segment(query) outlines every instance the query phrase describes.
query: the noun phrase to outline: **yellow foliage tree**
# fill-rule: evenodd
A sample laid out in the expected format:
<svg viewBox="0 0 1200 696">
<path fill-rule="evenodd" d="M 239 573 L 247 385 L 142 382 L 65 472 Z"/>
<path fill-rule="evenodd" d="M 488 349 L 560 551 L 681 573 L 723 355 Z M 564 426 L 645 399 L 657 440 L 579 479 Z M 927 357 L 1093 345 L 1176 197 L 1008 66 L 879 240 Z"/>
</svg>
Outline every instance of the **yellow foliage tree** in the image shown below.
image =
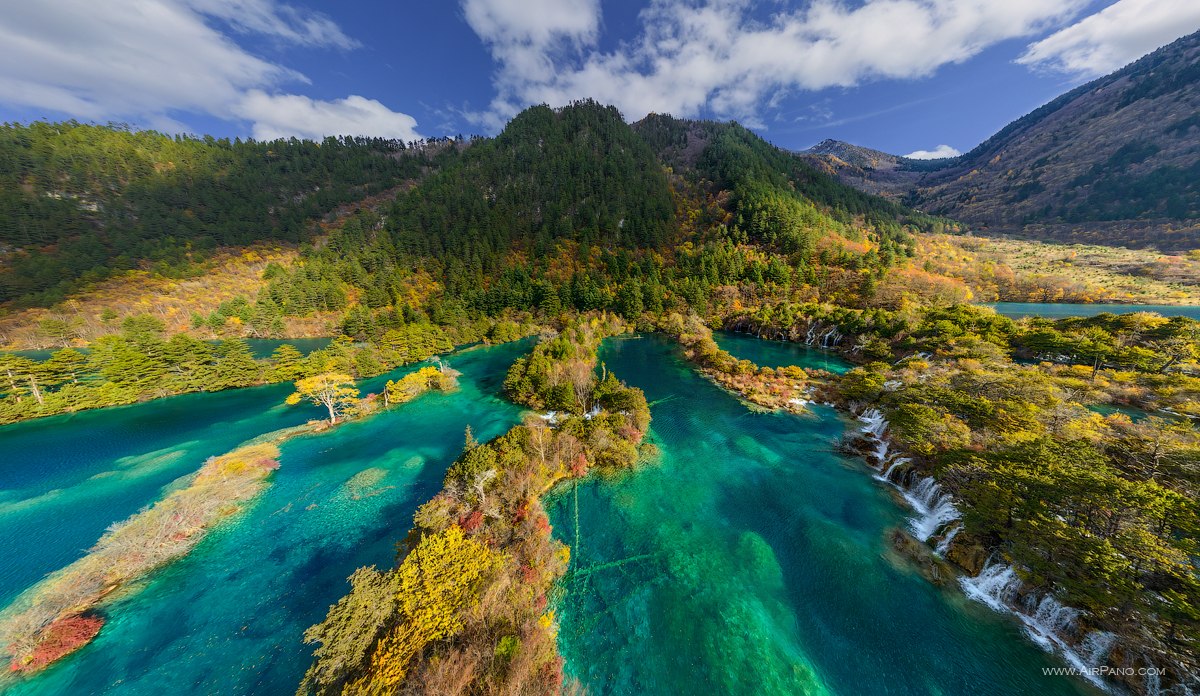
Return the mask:
<svg viewBox="0 0 1200 696">
<path fill-rule="evenodd" d="M 348 375 L 339 373 L 323 373 L 300 380 L 295 383 L 296 391 L 285 400 L 287 404 L 294 405 L 306 400 L 318 406 L 323 406 L 328 410 L 330 423 L 335 425 L 340 418 L 352 412 L 357 407 L 359 390 L 354 387 L 352 378 Z"/>
<path fill-rule="evenodd" d="M 453 636 L 463 630 L 463 615 L 477 604 L 482 584 L 502 562 L 502 555 L 481 542 L 466 537 L 460 527 L 453 525 L 445 530 L 425 537 L 405 559 L 398 569 L 400 585 L 398 596 L 402 618 L 399 624 L 380 640 L 371 658 L 371 668 L 366 676 L 345 690 L 353 694 L 378 694 L 393 693 L 404 677 L 412 660 L 427 644 Z"/>
<path fill-rule="evenodd" d="M 443 371 L 429 365 L 396 381 L 389 380 L 384 391 L 386 403 L 391 404 L 408 402 L 429 390 L 449 391 L 457 386 L 456 372 L 452 370 Z"/>
</svg>

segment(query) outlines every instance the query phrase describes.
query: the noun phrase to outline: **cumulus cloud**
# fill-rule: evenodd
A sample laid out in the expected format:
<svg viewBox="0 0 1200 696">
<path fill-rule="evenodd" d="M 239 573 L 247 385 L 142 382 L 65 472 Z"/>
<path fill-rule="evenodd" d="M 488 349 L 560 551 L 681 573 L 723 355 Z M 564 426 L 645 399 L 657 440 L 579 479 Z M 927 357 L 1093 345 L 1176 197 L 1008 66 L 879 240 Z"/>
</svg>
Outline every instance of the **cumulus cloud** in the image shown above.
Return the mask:
<svg viewBox="0 0 1200 696">
<path fill-rule="evenodd" d="M 932 150 L 918 150 L 902 156 L 909 159 L 928 160 L 956 157 L 962 154 L 959 150 L 950 146 L 942 143 Z"/>
<path fill-rule="evenodd" d="M 175 119 L 186 113 L 204 113 L 224 119 L 266 119 L 252 125 L 254 132 L 278 135 L 373 134 L 357 129 L 383 125 L 392 133 L 412 133 L 411 117 L 389 111 L 380 103 L 354 96 L 336 102 L 307 102 L 293 112 L 267 106 L 292 104 L 285 94 L 268 95 L 287 85 L 308 82 L 302 74 L 249 53 L 216 26 L 221 22 L 232 32 L 258 34 L 292 44 L 344 49 L 357 45 L 327 17 L 266 0 L 38 0 L 34 2 L 8 3 L 0 17 L 0 102 L 31 109 L 43 109 L 91 120 L 130 120 L 169 130 L 184 129 Z M 317 127 L 330 129 L 318 134 Z"/>
<path fill-rule="evenodd" d="M 1161 46 L 1200 29 L 1200 3 L 1195 0 L 1121 0 L 1107 8 L 1030 45 L 1027 50 L 1017 61 L 1022 64 L 1055 70 L 1083 77 L 1094 77 L 1109 73 Z"/>
<path fill-rule="evenodd" d="M 392 111 L 378 101 L 355 95 L 340 100 L 328 101 L 315 100 L 299 95 L 272 95 L 253 89 L 238 106 L 239 114 L 253 122 L 253 137 L 264 140 L 294 136 L 316 140 L 331 134 L 365 134 L 408 141 L 421 138 L 416 131 L 417 121 L 410 116 Z"/>
<path fill-rule="evenodd" d="M 817 0 L 800 9 L 782 9 L 766 20 L 754 19 L 752 0 L 652 0 L 640 17 L 643 30 L 635 40 L 607 53 L 596 46 L 601 9 L 593 0 L 572 0 L 562 3 L 540 0 L 534 4 L 556 5 L 556 12 L 531 10 L 518 17 L 511 8 L 527 5 L 513 0 L 461 0 L 466 20 L 489 48 L 498 65 L 495 82 L 497 96 L 487 111 L 472 116 L 479 122 L 493 127 L 525 104 L 543 102 L 555 105 L 586 96 L 617 105 L 631 119 L 654 111 L 686 116 L 708 111 L 715 115 L 757 122 L 759 106 L 781 90 L 852 86 L 871 79 L 923 77 L 948 63 L 962 62 L 998 41 L 1028 35 L 1071 18 L 1087 1 L 1075 0 L 868 0 L 853 7 L 837 0 Z"/>
</svg>

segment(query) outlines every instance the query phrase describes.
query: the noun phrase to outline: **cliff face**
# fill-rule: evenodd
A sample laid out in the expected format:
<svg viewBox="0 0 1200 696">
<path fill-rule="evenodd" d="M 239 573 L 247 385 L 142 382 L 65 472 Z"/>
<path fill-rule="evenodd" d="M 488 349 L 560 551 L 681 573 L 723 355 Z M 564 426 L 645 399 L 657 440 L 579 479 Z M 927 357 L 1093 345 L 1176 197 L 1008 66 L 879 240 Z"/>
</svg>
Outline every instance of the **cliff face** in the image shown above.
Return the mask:
<svg viewBox="0 0 1200 696">
<path fill-rule="evenodd" d="M 992 231 L 1033 233 L 1040 237 L 1181 249 L 1200 245 L 1195 236 L 1200 208 L 1200 38 L 1200 32 L 1181 39 L 1113 73 L 1071 91 L 1009 125 L 970 152 L 959 157 L 934 163 L 918 163 L 829 140 L 811 151 L 811 156 L 847 183 L 872 191 L 905 198 L 926 212 L 949 216 Z"/>
</svg>

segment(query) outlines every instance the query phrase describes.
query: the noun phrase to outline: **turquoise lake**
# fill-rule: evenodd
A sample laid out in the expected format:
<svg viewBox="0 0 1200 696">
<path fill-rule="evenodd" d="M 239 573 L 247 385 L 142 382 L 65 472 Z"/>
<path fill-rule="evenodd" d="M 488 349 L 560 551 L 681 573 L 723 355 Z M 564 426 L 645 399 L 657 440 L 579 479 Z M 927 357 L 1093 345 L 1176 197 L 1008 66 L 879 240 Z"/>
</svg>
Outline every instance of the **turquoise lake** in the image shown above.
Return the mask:
<svg viewBox="0 0 1200 696">
<path fill-rule="evenodd" d="M 190 555 L 154 576 L 143 589 L 105 608 L 109 622 L 94 643 L 35 677 L 9 686 L 5 694 L 293 694 L 313 649 L 300 641 L 305 628 L 323 619 L 328 607 L 348 590 L 346 579 L 359 565 L 392 565 L 395 542 L 406 534 L 415 508 L 439 490 L 445 470 L 461 450 L 467 424 L 482 439 L 500 435 L 518 421 L 519 409 L 498 397 L 506 369 L 532 343 L 469 350 L 449 356 L 448 363 L 463 372 L 460 390 L 451 394 L 429 394 L 411 403 L 323 434 L 291 440 L 282 446 L 281 466 L 268 490 L 246 511 L 212 533 Z M 4 563 L 0 586 L 6 601 L 45 574 L 74 560 L 112 523 L 157 500 L 174 480 L 199 468 L 205 458 L 228 451 L 246 439 L 320 415 L 315 409 L 282 406 L 289 384 L 210 394 L 187 395 L 136 405 L 0 427 L 0 448 L 18 454 L 0 469 L 4 504 L 0 508 L 0 540 L 13 563 Z M 364 391 L 380 389 L 388 375 L 363 383 Z M 365 470 L 366 485 L 346 484 Z"/>
<path fill-rule="evenodd" d="M 834 453 L 847 422 L 825 406 L 806 416 L 753 412 L 682 364 L 666 340 L 649 338 L 609 340 L 601 356 L 611 371 L 643 390 L 652 404 L 651 440 L 662 450 L 660 460 L 625 475 L 558 490 L 548 503 L 556 535 L 573 546 L 572 569 L 559 602 L 560 640 L 569 673 L 592 694 L 839 694 L 942 695 L 1013 694 L 1044 695 L 1090 693 L 1090 687 L 1063 677 L 1042 676 L 1042 668 L 1060 664 L 1027 640 L 1017 623 L 924 580 L 890 550 L 886 531 L 904 524 L 905 512 L 862 463 Z"/>
<path fill-rule="evenodd" d="M 609 339 L 600 357 L 619 377 L 646 390 L 655 417 L 650 438 L 662 451 L 658 460 L 627 474 L 558 488 L 547 501 L 556 535 L 573 546 L 572 569 L 556 602 L 568 672 L 594 694 L 1091 694 L 1086 685 L 1040 672 L 1058 661 L 1029 642 L 1014 622 L 924 580 L 890 550 L 885 534 L 905 522 L 905 511 L 862 463 L 833 451 L 848 422 L 824 406 L 805 416 L 751 412 L 677 359 L 672 343 L 653 337 Z M 520 410 L 500 397 L 505 370 L 532 341 L 451 354 L 448 363 L 463 372 L 460 391 L 433 395 L 323 434 L 288 441 L 270 487 L 249 509 L 209 535 L 191 555 L 151 577 L 141 589 L 104 608 L 109 622 L 94 643 L 33 678 L 0 687 L 7 694 L 293 694 L 312 651 L 300 638 L 348 588 L 345 578 L 360 565 L 390 566 L 415 508 L 439 490 L 445 469 L 461 450 L 466 425 L 481 439 L 495 437 L 519 421 Z M 0 427 L 0 449 L 13 454 L 0 469 L 0 539 L 11 561 L 0 568 L 0 591 L 6 601 L 47 573 L 77 559 L 108 525 L 155 501 L 208 457 L 230 450 L 246 439 L 319 416 L 315 409 L 282 406 L 289 384 L 196 395 Z M 788 359 L 810 368 L 832 357 L 815 351 Z M 416 365 L 362 384 L 366 392 Z"/>
<path fill-rule="evenodd" d="M 842 359 L 832 352 L 815 349 L 801 343 L 761 339 L 749 334 L 723 331 L 713 333 L 714 339 L 720 347 L 739 359 L 749 360 L 762 367 L 776 368 L 789 365 L 794 365 L 825 370 L 840 375 L 852 368 L 852 364 Z"/>
<path fill-rule="evenodd" d="M 1135 312 L 1154 312 L 1167 317 L 1182 316 L 1200 320 L 1200 306 L 1172 305 L 1091 304 L 1047 303 L 1023 303 L 1008 302 L 984 305 L 994 308 L 1000 314 L 1014 318 L 1033 316 L 1053 319 L 1071 317 L 1088 317 L 1103 313 L 1121 314 Z"/>
</svg>

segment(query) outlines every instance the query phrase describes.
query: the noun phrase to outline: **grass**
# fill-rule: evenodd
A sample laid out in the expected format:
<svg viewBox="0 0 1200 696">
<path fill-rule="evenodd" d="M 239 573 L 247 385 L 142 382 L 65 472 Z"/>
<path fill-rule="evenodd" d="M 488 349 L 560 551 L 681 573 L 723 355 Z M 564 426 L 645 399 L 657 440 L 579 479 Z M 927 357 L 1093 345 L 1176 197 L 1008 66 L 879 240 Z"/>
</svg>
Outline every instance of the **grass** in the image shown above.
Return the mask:
<svg viewBox="0 0 1200 696">
<path fill-rule="evenodd" d="M 1155 251 L 1082 244 L 1060 244 L 1018 239 L 943 235 L 921 235 L 916 262 L 928 272 L 962 279 L 969 285 L 979 301 L 1112 303 L 1185 305 L 1200 304 L 1200 253 L 1166 254 Z"/>
</svg>

